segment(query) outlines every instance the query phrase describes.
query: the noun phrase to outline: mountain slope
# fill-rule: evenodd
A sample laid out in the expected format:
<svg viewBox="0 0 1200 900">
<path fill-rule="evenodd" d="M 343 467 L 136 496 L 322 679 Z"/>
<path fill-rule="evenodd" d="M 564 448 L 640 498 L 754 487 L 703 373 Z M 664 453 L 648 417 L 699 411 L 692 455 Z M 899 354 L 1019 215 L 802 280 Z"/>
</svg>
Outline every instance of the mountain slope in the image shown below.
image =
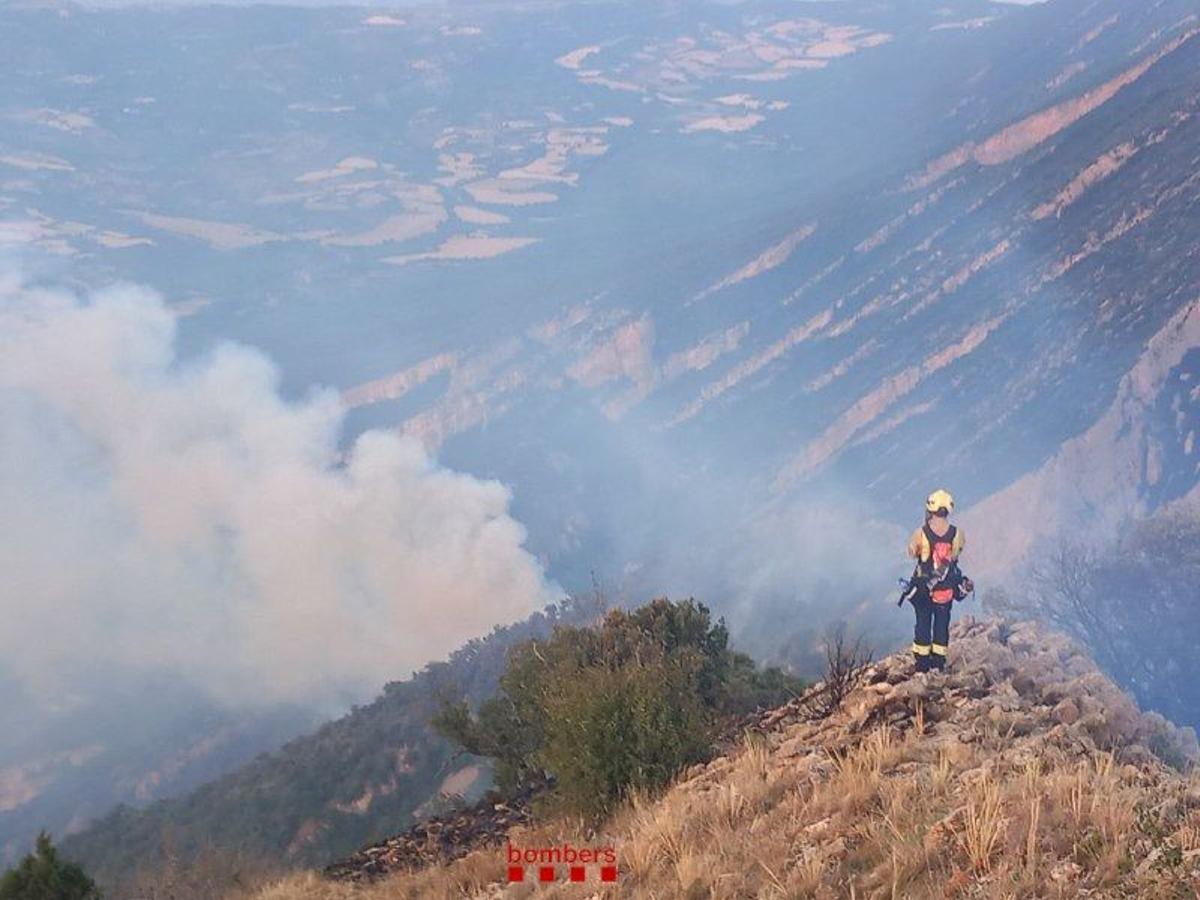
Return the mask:
<svg viewBox="0 0 1200 900">
<path fill-rule="evenodd" d="M 592 600 L 566 601 L 465 645 L 444 662 L 433 662 L 407 680 L 389 683 L 376 700 L 281 747 L 185 796 L 160 801 L 141 811 L 123 806 L 61 842 L 63 854 L 82 863 L 97 879 L 111 884 L 161 862 L 169 851 L 186 860 L 214 846 L 292 864 L 319 864 L 408 823 L 437 800 L 440 790 L 474 797 L 487 782 L 486 770 L 469 759 L 455 760 L 455 749 L 428 726 L 442 699 L 464 696 L 473 704 L 493 694 L 509 646 L 526 638 L 547 636 L 556 623 L 579 624 L 589 620 L 600 607 Z"/>
<path fill-rule="evenodd" d="M 227 710 L 181 685 L 148 679 L 143 685 L 104 688 L 85 702 L 77 699 L 40 727 L 22 721 L 20 703 L 8 734 L 18 735 L 0 757 L 0 865 L 12 864 L 28 851 L 30 824 L 45 828 L 57 836 L 79 831 L 93 818 L 107 814 L 119 803 L 141 808 L 160 798 L 181 795 L 246 764 L 266 748 L 274 749 L 319 725 L 322 719 L 310 712 L 286 707 L 240 712 Z M 80 713 L 94 704 L 110 711 L 106 720 Z M 48 753 L 47 746 L 62 746 L 62 750 Z"/>
<path fill-rule="evenodd" d="M 1142 713 L 1069 640 L 1026 623 L 965 620 L 954 627 L 948 674 L 910 677 L 911 659 L 899 653 L 868 667 L 840 710 L 825 720 L 806 716 L 802 699 L 760 716 L 741 745 L 688 773 L 658 802 L 636 802 L 594 836 L 558 822 L 510 832 L 508 839 L 516 846 L 613 846 L 620 864 L 618 885 L 542 885 L 537 896 L 753 897 L 976 897 L 1189 896 L 1200 882 L 1200 773 L 1182 773 L 1163 761 L 1190 767 L 1200 756 L 1194 732 L 1176 728 L 1154 713 Z M 506 886 L 504 847 L 476 851 L 453 865 L 383 880 L 359 897 L 527 896 L 528 886 Z M 293 877 L 255 895 L 262 900 L 341 897 L 343 887 L 308 875 Z"/>
<path fill-rule="evenodd" d="M 785 492 L 826 479 L 865 485 L 885 508 L 899 510 L 920 487 L 913 468 L 894 464 L 897 459 L 934 455 L 942 476 L 968 500 L 983 499 L 1041 463 L 1101 414 L 1146 342 L 1200 294 L 1193 210 L 1200 193 L 1193 166 L 1198 140 L 1196 88 L 1200 43 L 1181 7 L 1174 36 L 1137 49 L 1142 24 L 1126 12 L 1105 36 L 1136 43 L 1126 54 L 1107 53 L 1064 88 L 997 118 L 988 97 L 998 93 L 1000 73 L 987 69 L 964 100 L 963 141 L 936 149 L 924 168 L 885 181 L 880 202 L 861 196 L 821 224 L 846 238 L 802 249 L 771 275 L 794 286 L 786 316 L 809 325 L 787 349 L 787 368 L 774 368 L 767 403 L 783 421 L 805 420 L 803 440 L 775 467 L 774 488 Z M 1117 15 L 1121 3 L 1093 4 L 1074 26 L 1087 33 L 1090 17 Z M 744 311 L 746 302 L 762 308 L 752 283 L 723 300 Z M 1061 34 L 1037 37 L 1048 56 Z M 741 418 L 728 404 L 721 413 Z"/>
<path fill-rule="evenodd" d="M 514 486 L 535 546 L 564 583 L 598 565 L 646 562 L 644 543 L 624 544 L 629 521 L 653 519 L 675 481 L 686 494 L 718 467 L 757 508 L 772 494 L 848 484 L 883 517 L 908 512 L 926 477 L 897 462 L 935 452 L 965 501 L 982 500 L 1041 465 L 1101 416 L 1147 340 L 1196 296 L 1197 19 L 1191 0 L 936 4 L 875 0 L 808 4 L 753 3 L 612 4 L 621 14 L 595 16 L 590 4 L 465 4 L 418 10 L 394 22 L 351 10 L 206 9 L 143 14 L 58 9 L 13 11 L 0 31 L 13 62 L 5 98 L 12 133 L 0 160 L 14 175 L 0 194 L 10 231 L 78 259 L 81 267 L 154 283 L 179 302 L 187 341 L 236 336 L 279 357 L 290 390 L 318 381 L 343 386 L 357 426 L 400 426 L 467 469 L 492 471 Z M 1163 457 L 1171 491 L 1197 481 L 1181 446 Z M 659 451 L 676 478 L 645 479 L 639 460 Z M 107 72 L 99 62 L 114 45 L 123 69 Z M 179 192 L 175 172 L 193 172 L 195 190 Z M 94 62 L 97 71 L 75 72 L 72 58 Z M 333 60 L 346 78 L 321 77 Z"/>
<path fill-rule="evenodd" d="M 130 175 L 94 194 L 79 179 L 96 177 L 77 136 L 22 118 L 39 135 L 34 174 L 5 188 L 7 209 L 43 198 L 62 222 L 138 225 L 170 251 L 168 268 L 149 244 L 127 247 L 123 270 L 201 304 L 182 322 L 192 341 L 233 333 L 281 354 L 294 387 L 319 379 L 345 385 L 362 423 L 397 425 L 443 447 L 447 459 L 512 483 L 535 545 L 557 574 L 620 570 L 654 586 L 683 570 L 699 592 L 769 498 L 861 500 L 883 517 L 907 516 L 935 469 L 967 505 L 992 496 L 969 526 L 1000 572 L 1022 548 L 1007 529 L 1035 495 L 1056 528 L 1071 530 L 1100 510 L 1113 521 L 1183 496 L 1197 484 L 1192 377 L 1196 369 L 1193 306 L 1200 291 L 1197 166 L 1200 46 L 1192 0 L 1100 1 L 1016 10 L 974 1 L 960 23 L 912 3 L 819 4 L 822 13 L 894 37 L 799 81 L 746 81 L 740 45 L 717 53 L 704 44 L 782 25 L 778 4 L 713 4 L 693 19 L 669 10 L 651 24 L 607 18 L 490 20 L 483 51 L 438 42 L 442 32 L 366 27 L 356 11 L 256 11 L 251 19 L 199 10 L 152 20 L 173 42 L 201 47 L 198 36 L 277 79 L 289 102 L 259 96 L 266 125 L 246 136 L 228 84 L 212 109 L 165 93 L 154 112 L 181 127 L 170 153 L 146 161 L 141 130 L 113 155 L 137 162 L 138 202 L 155 213 L 130 220 Z M 393 751 L 420 732 L 428 703 L 402 689 L 386 716 L 351 716 L 323 738 L 299 742 L 194 796 L 139 814 L 124 809 L 66 846 L 103 868 L 150 860 L 167 824 L 190 847 L 227 834 L 304 862 L 401 824 L 435 791 L 445 747 L 407 773 Z M 392 241 L 330 251 L 273 238 L 335 218 L 342 235 L 375 235 L 374 181 L 402 194 L 393 169 L 434 174 L 426 139 L 455 148 L 446 165 L 500 172 L 566 153 L 539 124 L 553 113 L 584 129 L 606 117 L 611 150 L 535 184 L 596 184 L 550 205 L 504 207 L 519 235 L 538 233 L 545 243 L 494 260 L 495 267 L 460 280 L 452 261 L 377 266 Z M 379 68 L 401 86 L 392 114 L 446 101 L 434 120 L 374 113 L 376 78 L 360 77 L 359 115 L 336 122 L 321 141 L 293 140 L 316 95 L 328 34 L 351 71 L 407 59 L 397 48 L 420 45 L 429 79 Z M 747 102 L 786 104 L 753 130 L 682 133 L 658 82 L 665 53 L 693 101 L 755 90 Z M 786 642 L 766 597 L 775 590 L 793 612 L 813 561 L 786 545 L 780 581 L 721 591 Z M 124 95 L 106 98 L 48 52 L 44 74 L 120 139 Z M 217 168 L 200 167 L 217 203 L 162 188 L 161 175 L 185 168 L 202 111 Z M 547 66 L 555 103 L 518 91 L 502 78 L 518 45 Z M 141 84 L 173 83 L 143 58 L 141 28 L 127 16 L 110 23 L 140 62 Z M 237 248 L 204 243 L 198 217 L 253 222 Z M 1147 370 L 1138 361 L 1180 322 L 1187 326 L 1153 374 L 1154 392 L 1127 392 Z M 604 44 L 586 77 L 555 61 L 566 42 Z M 312 56 L 303 66 L 281 61 L 272 32 L 283 21 Z M 480 110 L 455 108 L 449 93 L 495 76 L 494 92 L 471 95 Z M 40 18 L 12 41 L 54 47 L 57 35 Z M 105 31 L 80 15 L 70 27 L 85 47 Z M 738 502 L 694 509 L 683 502 L 725 489 Z M 653 79 L 637 93 L 597 82 L 621 76 Z M 407 120 L 419 134 L 401 159 L 394 130 Z M 191 53 L 195 85 L 211 82 L 208 55 Z M 445 204 L 467 202 L 451 170 Z M 38 232 L 64 242 L 54 221 L 37 219 Z M 870 559 L 861 569 L 888 581 L 887 566 Z M 19 81 L 22 109 L 39 85 Z M 368 152 L 380 157 L 379 169 L 356 169 Z M 717 538 L 696 541 L 692 526 L 708 526 Z M 339 108 L 345 97 L 321 95 L 319 107 Z M 1102 477 L 1116 470 L 1119 489 L 1103 491 Z M 97 207 L 82 213 L 70 202 L 82 195 Z M 1012 487 L 1035 471 L 1036 491 Z M 335 737 L 355 750 L 321 750 Z M 479 145 L 515 154 L 495 161 Z M 297 186 L 332 184 L 330 196 Z M 364 191 L 362 208 L 339 197 Z M 1130 416 L 1102 419 L 1115 403 Z"/>
<path fill-rule="evenodd" d="M 976 538 L 971 567 L 978 575 L 1003 577 L 1005 567 L 1050 535 L 1067 534 L 1098 543 L 1112 540 L 1130 515 L 1143 517 L 1166 505 L 1192 502 L 1200 461 L 1193 461 L 1197 403 L 1200 398 L 1188 382 L 1200 372 L 1200 296 L 1175 314 L 1148 342 L 1136 365 L 1119 381 L 1116 397 L 1098 420 L 1083 433 L 1069 440 L 1044 464 L 973 507 L 963 520 Z M 1020 529 L 1010 527 L 1016 520 L 1023 523 Z"/>
</svg>

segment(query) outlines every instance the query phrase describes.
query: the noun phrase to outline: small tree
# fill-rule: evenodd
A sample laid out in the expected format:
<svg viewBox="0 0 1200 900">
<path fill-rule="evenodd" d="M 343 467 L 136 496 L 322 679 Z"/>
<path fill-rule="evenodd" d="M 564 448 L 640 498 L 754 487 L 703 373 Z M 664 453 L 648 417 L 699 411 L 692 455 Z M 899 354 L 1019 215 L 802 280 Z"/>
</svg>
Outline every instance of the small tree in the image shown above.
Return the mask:
<svg viewBox="0 0 1200 900">
<path fill-rule="evenodd" d="M 101 894 L 92 880 L 79 865 L 62 860 L 47 833 L 43 830 L 37 837 L 34 853 L 29 854 L 14 868 L 8 871 L 0 880 L 0 900 L 99 900 Z"/>
<path fill-rule="evenodd" d="M 873 653 L 863 636 L 859 635 L 852 642 L 848 637 L 844 623 L 832 627 L 826 634 L 823 644 L 825 659 L 825 672 L 821 687 L 808 701 L 809 712 L 820 718 L 827 718 L 840 708 L 844 699 L 854 687 L 863 669 L 870 664 Z"/>
<path fill-rule="evenodd" d="M 724 621 L 713 622 L 706 607 L 691 600 L 675 604 L 662 597 L 633 611 L 613 610 L 594 628 L 556 628 L 549 640 L 533 640 L 512 649 L 497 694 L 472 715 L 465 702 L 445 706 L 432 724 L 470 753 L 495 758 L 497 787 L 507 792 L 548 775 L 554 779 L 556 795 L 570 811 L 599 818 L 634 787 L 653 790 L 666 784 L 680 769 L 707 756 L 723 716 L 782 701 L 801 687 L 797 680 L 773 670 L 759 671 L 750 659 L 727 648 L 728 634 Z"/>
</svg>

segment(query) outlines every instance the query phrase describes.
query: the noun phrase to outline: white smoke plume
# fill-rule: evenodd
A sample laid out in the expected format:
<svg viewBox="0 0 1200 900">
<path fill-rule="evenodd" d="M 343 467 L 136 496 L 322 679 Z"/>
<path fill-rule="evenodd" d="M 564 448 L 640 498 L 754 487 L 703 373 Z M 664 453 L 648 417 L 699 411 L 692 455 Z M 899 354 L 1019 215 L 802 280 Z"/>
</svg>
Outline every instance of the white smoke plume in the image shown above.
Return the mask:
<svg viewBox="0 0 1200 900">
<path fill-rule="evenodd" d="M 509 515 L 507 487 L 439 467 L 415 441 L 387 431 L 364 432 L 339 465 L 337 446 L 344 412 L 335 390 L 318 390 L 295 404 L 280 397 L 278 371 L 262 353 L 246 346 L 224 343 L 197 360 L 180 360 L 175 352 L 175 320 L 160 298 L 146 289 L 122 285 L 84 296 L 32 286 L 10 271 L 0 276 L 0 660 L 28 688 L 46 697 L 106 668 L 171 670 L 225 702 L 319 702 L 373 691 L 499 624 L 519 618 L 560 596 L 524 545 L 525 529 Z"/>
</svg>

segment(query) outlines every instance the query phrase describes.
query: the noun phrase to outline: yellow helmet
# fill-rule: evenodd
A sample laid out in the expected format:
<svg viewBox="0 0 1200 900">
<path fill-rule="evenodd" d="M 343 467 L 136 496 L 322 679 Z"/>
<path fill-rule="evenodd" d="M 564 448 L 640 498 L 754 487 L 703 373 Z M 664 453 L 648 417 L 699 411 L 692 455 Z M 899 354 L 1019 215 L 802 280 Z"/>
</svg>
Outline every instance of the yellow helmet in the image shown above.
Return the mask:
<svg viewBox="0 0 1200 900">
<path fill-rule="evenodd" d="M 926 511 L 932 514 L 937 514 L 939 510 L 944 508 L 947 512 L 952 512 L 954 508 L 954 500 L 952 495 L 947 491 L 943 489 L 938 489 L 929 495 L 926 502 Z"/>
</svg>

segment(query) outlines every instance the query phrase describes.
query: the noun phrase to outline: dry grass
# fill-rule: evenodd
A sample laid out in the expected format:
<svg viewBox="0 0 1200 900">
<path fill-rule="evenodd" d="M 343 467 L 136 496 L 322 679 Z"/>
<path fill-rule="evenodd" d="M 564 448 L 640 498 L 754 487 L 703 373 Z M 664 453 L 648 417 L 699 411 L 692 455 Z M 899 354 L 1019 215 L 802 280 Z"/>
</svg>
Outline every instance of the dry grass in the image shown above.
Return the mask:
<svg viewBox="0 0 1200 900">
<path fill-rule="evenodd" d="M 991 872 L 993 858 L 1008 828 L 1008 819 L 1004 816 L 1000 787 L 990 780 L 985 780 L 980 787 L 972 791 L 968 796 L 961 828 L 958 835 L 959 842 L 972 869 L 977 873 Z"/>
<path fill-rule="evenodd" d="M 784 725 L 764 736 L 747 735 L 738 749 L 657 797 L 633 795 L 596 836 L 585 834 L 580 823 L 549 823 L 513 836 L 514 844 L 612 846 L 618 851 L 619 883 L 506 885 L 503 850 L 479 851 L 449 866 L 390 879 L 358 890 L 299 875 L 254 896 L 253 900 L 377 900 L 385 898 L 639 898 L 669 900 L 920 898 L 1194 898 L 1200 896 L 1200 772 L 1185 777 L 1156 763 L 1141 744 L 1112 753 L 1090 752 L 1086 731 L 1056 724 L 1048 704 L 1035 711 L 1011 686 L 988 683 L 982 696 L 963 673 L 959 694 L 938 689 L 907 694 L 908 682 L 892 688 L 863 684 L 827 719 Z M 1020 631 L 1008 631 L 1009 642 L 979 640 L 972 651 L 994 658 L 993 673 L 1010 658 Z M 1060 680 L 1065 657 L 1054 647 L 1037 664 Z M 1106 695 L 1094 694 L 1112 716 L 1126 715 Z"/>
<path fill-rule="evenodd" d="M 1145 837 L 1137 831 L 1134 809 L 1144 799 L 1141 786 L 1124 781 L 1111 754 L 1078 759 L 1054 749 L 1016 764 L 971 749 L 949 748 L 929 740 L 901 740 L 882 727 L 850 747 L 792 757 L 764 743 L 749 741 L 713 775 L 678 785 L 659 800 L 637 795 L 612 819 L 605 834 L 589 840 L 572 826 L 551 826 L 521 835 L 522 843 L 612 844 L 618 848 L 621 875 L 618 885 L 505 885 L 503 852 L 480 851 L 447 867 L 392 878 L 373 887 L 357 888 L 329 883 L 310 875 L 295 876 L 253 896 L 255 900 L 381 900 L 385 898 L 538 897 L 748 898 L 1081 897 L 1086 872 L 1089 889 L 1106 897 L 1133 889 L 1140 896 L 1171 896 L 1159 868 L 1138 872 L 1131 855 Z M 1168 840 L 1181 851 L 1200 858 L 1200 812 L 1182 818 Z"/>
<path fill-rule="evenodd" d="M 396 876 L 370 884 L 358 885 L 328 880 L 312 872 L 295 873 L 257 891 L 241 892 L 225 895 L 224 900 L 385 900 L 450 900 L 454 898 L 490 896 L 490 886 L 500 883 L 505 878 L 506 864 L 503 850 L 473 852 L 449 866 L 435 867 L 415 873 Z M 519 887 L 524 891 L 538 890 L 536 883 Z M 509 896 L 521 896 L 510 892 Z"/>
</svg>

